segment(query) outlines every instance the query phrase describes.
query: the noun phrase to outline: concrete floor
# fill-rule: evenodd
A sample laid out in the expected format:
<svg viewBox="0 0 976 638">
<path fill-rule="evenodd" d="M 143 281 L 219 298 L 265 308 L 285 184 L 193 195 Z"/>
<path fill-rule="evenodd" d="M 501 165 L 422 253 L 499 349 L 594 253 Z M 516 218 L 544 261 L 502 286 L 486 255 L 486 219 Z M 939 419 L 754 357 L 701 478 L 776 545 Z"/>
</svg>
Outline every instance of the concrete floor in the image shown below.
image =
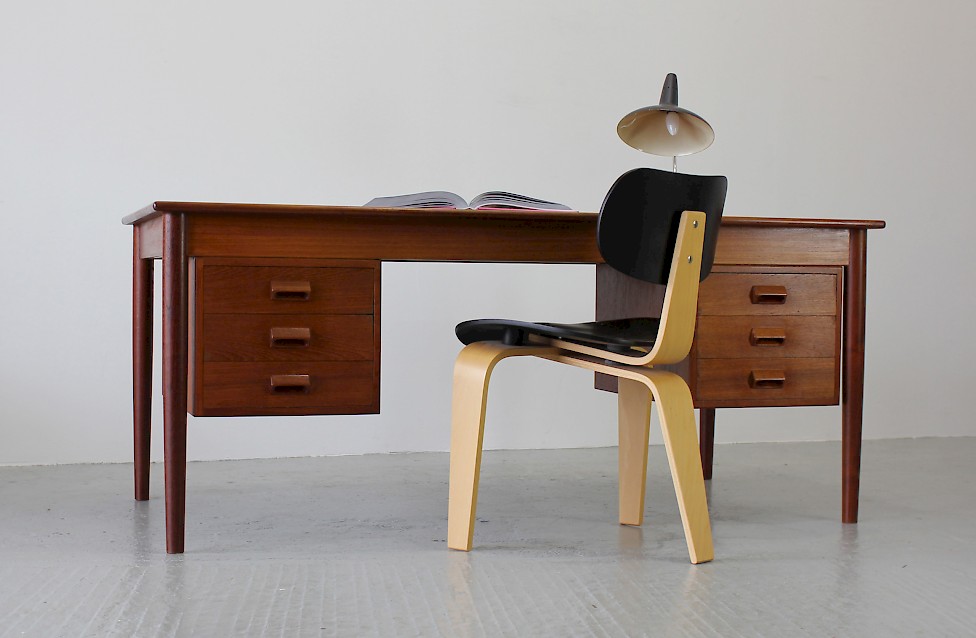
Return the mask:
<svg viewBox="0 0 976 638">
<path fill-rule="evenodd" d="M 976 452 L 976 438 L 869 441 L 864 445 L 860 524 L 840 525 L 839 443 L 719 445 L 709 494 L 717 560 L 700 566 L 689 564 L 663 448 L 651 447 L 647 515 L 642 530 L 616 525 L 615 449 L 490 452 L 485 455 L 474 552 L 467 554 L 446 549 L 447 455 L 423 454 L 190 463 L 186 555 L 165 555 L 161 468 L 153 467 L 152 500 L 140 503 L 131 499 L 131 465 L 89 465 L 0 468 L 0 636 L 874 636 L 970 636 L 976 634 L 976 484 L 967 476 Z"/>
</svg>

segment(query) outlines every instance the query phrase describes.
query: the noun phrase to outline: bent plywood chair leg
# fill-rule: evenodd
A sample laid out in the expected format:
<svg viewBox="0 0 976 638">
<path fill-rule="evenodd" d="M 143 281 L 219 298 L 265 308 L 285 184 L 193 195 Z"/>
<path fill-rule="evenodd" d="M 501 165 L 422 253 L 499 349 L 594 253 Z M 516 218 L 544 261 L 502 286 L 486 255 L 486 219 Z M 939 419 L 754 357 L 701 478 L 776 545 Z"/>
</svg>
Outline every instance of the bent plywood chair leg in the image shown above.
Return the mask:
<svg viewBox="0 0 976 638">
<path fill-rule="evenodd" d="M 691 561 L 696 564 L 713 560 L 714 554 L 698 441 L 695 428 L 693 403 L 689 389 L 683 379 L 671 373 L 662 371 L 649 371 L 646 375 L 656 402 L 672 476 Z"/>
<path fill-rule="evenodd" d="M 448 547 L 468 552 L 472 544 L 482 450 L 488 384 L 493 361 L 483 361 L 478 352 L 472 352 L 465 348 L 459 356 L 455 365 L 452 406 L 448 531 Z"/>
<path fill-rule="evenodd" d="M 544 356 L 554 361 L 615 376 L 621 381 L 630 380 L 649 388 L 654 402 L 656 401 L 671 471 L 691 561 L 696 564 L 713 560 L 714 553 L 698 442 L 695 425 L 693 401 L 687 385 L 681 377 L 667 371 L 614 365 L 593 357 L 576 355 L 570 356 L 561 353 L 554 356 Z M 620 388 L 625 393 L 632 391 L 628 383 L 621 383 Z M 625 475 L 637 476 L 631 468 Z M 632 450 L 627 457 L 637 456 Z M 631 404 L 625 397 L 621 401 Z M 634 486 L 636 480 L 627 482 Z"/>
<path fill-rule="evenodd" d="M 469 551 L 472 545 L 477 499 L 489 378 L 496 363 L 505 357 L 548 354 L 554 352 L 553 348 L 508 346 L 494 342 L 476 342 L 465 347 L 458 356 L 455 366 L 453 384 L 448 526 L 448 548 Z"/>
<path fill-rule="evenodd" d="M 618 418 L 619 440 L 618 447 L 619 469 L 619 522 L 624 525 L 641 525 L 643 520 L 645 496 L 650 420 L 652 397 L 648 387 L 639 381 L 623 378 L 618 378 Z"/>
</svg>

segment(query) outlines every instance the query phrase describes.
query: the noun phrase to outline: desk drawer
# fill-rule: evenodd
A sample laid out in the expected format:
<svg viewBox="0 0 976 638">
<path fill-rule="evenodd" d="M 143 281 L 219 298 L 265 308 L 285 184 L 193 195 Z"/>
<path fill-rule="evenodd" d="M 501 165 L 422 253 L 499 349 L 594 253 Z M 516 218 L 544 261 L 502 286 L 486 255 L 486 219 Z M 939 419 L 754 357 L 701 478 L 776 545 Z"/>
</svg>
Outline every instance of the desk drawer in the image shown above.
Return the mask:
<svg viewBox="0 0 976 638">
<path fill-rule="evenodd" d="M 209 314 L 235 313 L 366 314 L 373 313 L 379 272 L 377 267 L 332 266 L 262 265 L 238 265 L 222 263 L 205 263 L 199 270 L 197 283 L 205 312 Z"/>
<path fill-rule="evenodd" d="M 194 415 L 202 416 L 377 413 L 379 409 L 380 321 L 380 265 L 377 261 L 343 260 L 200 257 L 193 260 L 190 290 L 192 324 L 189 331 L 190 362 L 187 406 Z"/>
<path fill-rule="evenodd" d="M 789 358 L 771 359 L 756 358 L 752 359 L 699 359 L 697 363 L 697 383 L 696 401 L 704 405 L 716 406 L 728 401 L 730 405 L 831 405 L 837 402 L 838 375 L 837 360 L 833 358 Z"/>
<path fill-rule="evenodd" d="M 695 350 L 699 358 L 820 358 L 837 356 L 839 345 L 838 319 L 833 316 L 804 316 L 782 315 L 754 316 L 713 316 L 699 316 L 697 326 Z"/>
<path fill-rule="evenodd" d="M 295 414 L 349 414 L 378 412 L 378 377 L 373 361 L 355 362 L 323 362 L 301 363 L 267 362 L 254 363 L 242 362 L 211 362 L 204 365 L 202 385 L 202 409 L 194 414 L 204 416 Z"/>
<path fill-rule="evenodd" d="M 324 315 L 266 314 L 235 315 L 227 314 L 208 314 L 203 316 L 203 335 L 202 342 L 204 362 L 225 361 L 361 361 L 374 359 L 373 315 Z"/>
<path fill-rule="evenodd" d="M 838 315 L 838 307 L 839 275 L 821 272 L 713 272 L 701 285 L 699 296 L 698 315 Z"/>
<path fill-rule="evenodd" d="M 840 320 L 842 268 L 833 267 L 717 266 L 701 286 L 695 339 L 689 361 L 677 368 L 689 381 L 698 407 L 715 407 L 837 404 L 839 398 Z"/>
</svg>

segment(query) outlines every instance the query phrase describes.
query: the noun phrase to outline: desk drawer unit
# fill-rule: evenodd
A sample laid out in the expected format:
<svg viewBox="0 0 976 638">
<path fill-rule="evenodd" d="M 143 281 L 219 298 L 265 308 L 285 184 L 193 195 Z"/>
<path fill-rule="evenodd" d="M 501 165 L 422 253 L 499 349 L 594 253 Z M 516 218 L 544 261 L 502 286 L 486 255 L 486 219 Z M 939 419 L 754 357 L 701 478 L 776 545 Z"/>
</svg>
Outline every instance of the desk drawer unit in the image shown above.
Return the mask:
<svg viewBox="0 0 976 638">
<path fill-rule="evenodd" d="M 190 329 L 189 407 L 192 414 L 201 416 L 379 413 L 379 301 L 380 270 L 378 261 L 197 258 L 191 264 L 190 316 L 196 318 Z"/>
<path fill-rule="evenodd" d="M 696 338 L 685 371 L 698 407 L 776 406 L 781 405 L 832 405 L 838 402 L 840 350 L 840 324 L 842 269 L 817 267 L 746 267 L 716 266 L 700 288 Z"/>
</svg>

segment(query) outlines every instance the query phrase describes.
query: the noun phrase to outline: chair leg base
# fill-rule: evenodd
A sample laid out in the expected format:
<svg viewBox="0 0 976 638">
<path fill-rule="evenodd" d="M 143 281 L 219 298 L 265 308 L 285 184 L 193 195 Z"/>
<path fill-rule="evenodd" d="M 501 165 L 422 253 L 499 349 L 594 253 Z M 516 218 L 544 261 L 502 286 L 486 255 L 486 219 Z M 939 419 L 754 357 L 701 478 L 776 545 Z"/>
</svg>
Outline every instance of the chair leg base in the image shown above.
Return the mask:
<svg viewBox="0 0 976 638">
<path fill-rule="evenodd" d="M 482 451 L 487 397 L 490 375 L 495 365 L 504 358 L 515 356 L 533 356 L 550 355 L 556 352 L 555 348 L 528 346 L 508 346 L 495 342 L 478 342 L 466 346 L 458 356 L 454 370 L 450 464 L 448 526 L 448 548 L 469 552 L 472 546 Z"/>
<path fill-rule="evenodd" d="M 713 560 L 714 552 L 692 398 L 687 385 L 682 378 L 668 371 L 646 368 L 615 366 L 589 357 L 561 354 L 551 359 L 558 362 L 618 377 L 619 426 L 621 435 L 620 466 L 620 519 L 622 524 L 640 524 L 643 514 L 646 473 L 647 439 L 651 402 L 656 404 L 691 562 L 697 564 Z"/>
<path fill-rule="evenodd" d="M 618 424 L 619 506 L 619 522 L 623 525 L 639 526 L 643 523 L 651 406 L 652 397 L 648 387 L 640 382 L 628 379 L 618 379 Z"/>
<path fill-rule="evenodd" d="M 586 357 L 567 356 L 552 347 L 509 346 L 496 342 L 479 342 L 466 346 L 458 356 L 455 366 L 453 391 L 448 524 L 448 548 L 468 552 L 472 547 L 482 452 L 488 388 L 491 372 L 500 359 L 515 356 L 536 356 L 587 369 L 614 375 L 620 379 L 619 399 L 620 469 L 620 523 L 639 526 L 643 520 L 650 413 L 652 403 L 656 403 L 691 562 L 696 564 L 713 560 L 714 553 L 691 393 L 684 380 L 673 373 L 645 368 L 624 368 Z"/>
<path fill-rule="evenodd" d="M 683 379 L 671 373 L 661 372 L 653 380 L 655 396 L 670 468 L 691 562 L 697 564 L 714 560 L 714 551 L 695 421 L 693 403 L 690 392 Z"/>
</svg>

